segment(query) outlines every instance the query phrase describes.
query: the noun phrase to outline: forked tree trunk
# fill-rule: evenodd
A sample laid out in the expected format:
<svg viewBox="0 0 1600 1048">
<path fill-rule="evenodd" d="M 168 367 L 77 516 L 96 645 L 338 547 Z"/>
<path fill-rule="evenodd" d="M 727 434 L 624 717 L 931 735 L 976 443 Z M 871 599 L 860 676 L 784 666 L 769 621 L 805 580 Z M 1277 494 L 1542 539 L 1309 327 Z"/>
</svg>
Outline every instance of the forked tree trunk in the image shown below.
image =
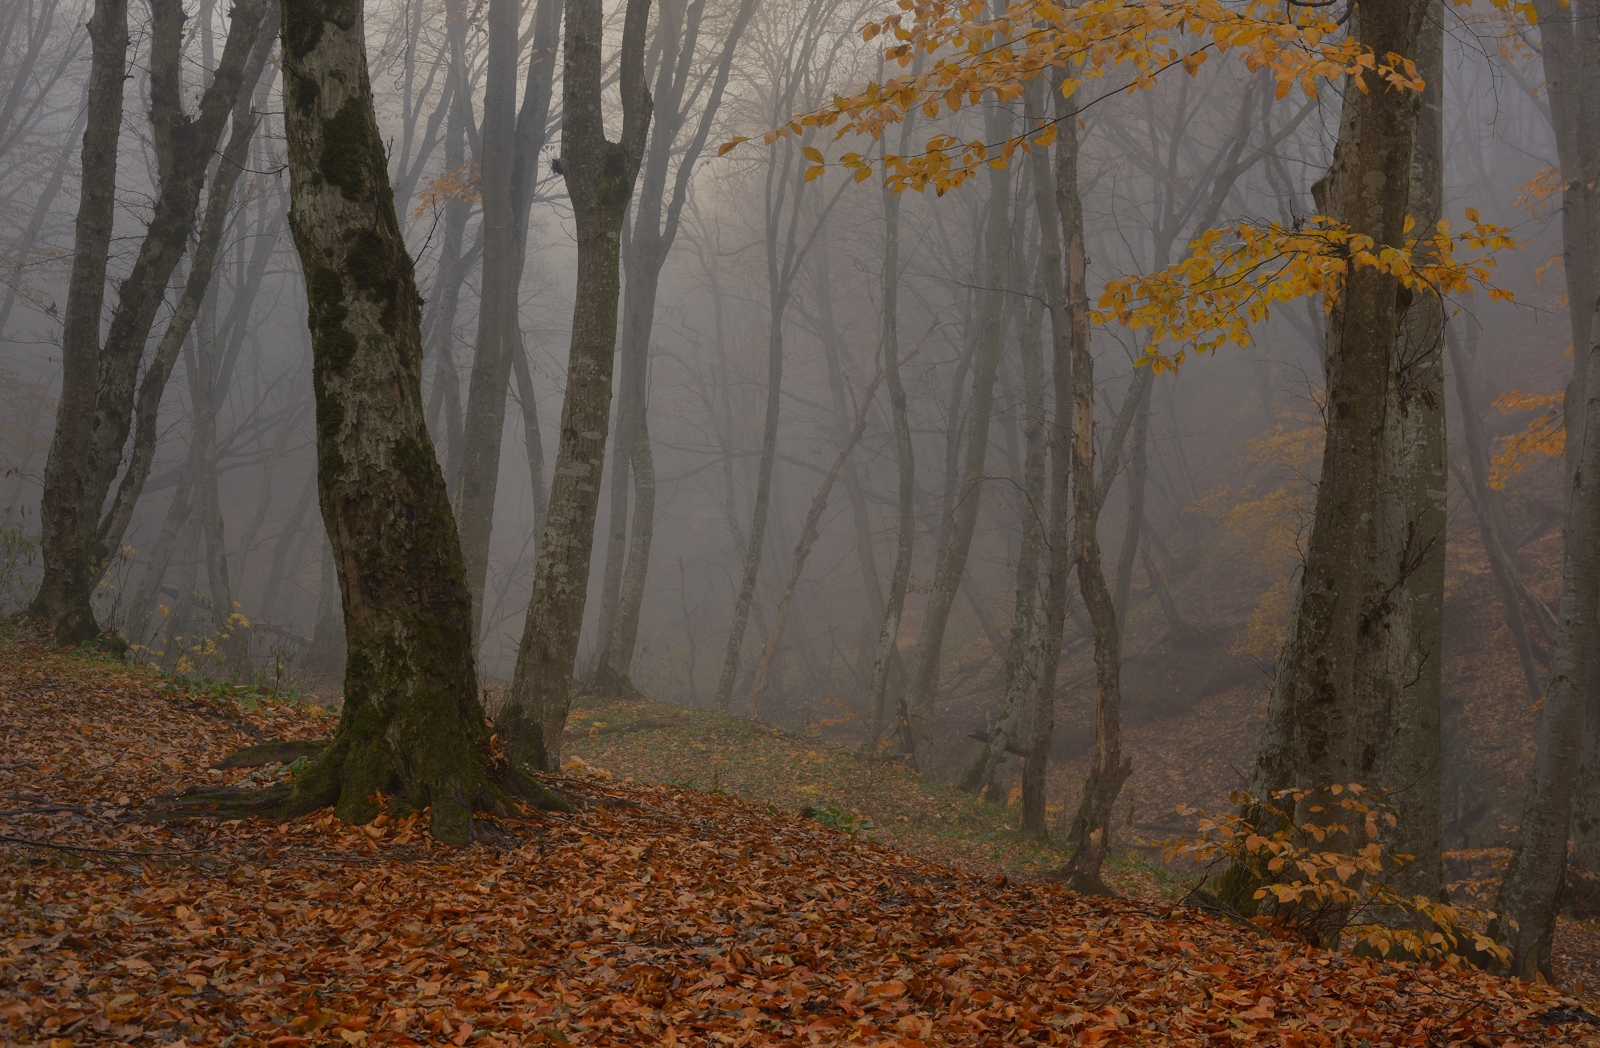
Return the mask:
<svg viewBox="0 0 1600 1048">
<path fill-rule="evenodd" d="M 120 547 L 152 465 L 157 447 L 159 408 L 171 370 L 210 289 L 227 220 L 233 210 L 232 192 L 246 164 L 257 118 L 250 105 L 262 70 L 278 35 L 279 17 L 275 8 L 263 14 L 262 30 L 247 64 L 233 107 L 230 136 L 213 177 L 204 214 L 183 293 L 140 384 L 135 405 L 136 418 L 132 451 L 112 503 L 99 525 L 97 541 L 101 549 L 114 550 Z"/>
<path fill-rule="evenodd" d="M 425 426 L 420 389 L 420 302 L 393 204 L 384 149 L 373 111 L 361 8 L 335 0 L 286 2 L 282 4 L 285 121 L 291 179 L 291 226 L 305 276 L 312 338 L 320 500 L 339 576 L 347 643 L 343 712 L 333 742 L 297 783 L 280 814 L 303 812 L 331 803 L 345 821 L 365 823 L 377 813 L 377 791 L 417 809 L 430 808 L 433 836 L 457 844 L 473 839 L 472 812 L 509 812 L 512 794 L 556 804 L 538 784 L 492 757 L 473 664 L 469 594 L 445 484 Z"/>
<path fill-rule="evenodd" d="M 264 0 L 244 0 L 235 7 L 222 56 L 192 118 L 182 107 L 181 47 L 184 12 L 178 0 L 156 0 L 150 7 L 150 136 L 157 164 L 158 188 L 148 225 L 131 270 L 117 287 L 117 301 L 103 345 L 99 343 L 99 298 L 91 327 L 73 334 L 93 341 L 99 352 L 93 380 L 93 411 L 78 411 L 57 420 L 62 453 L 51 447 L 51 460 L 70 454 L 83 460 L 58 478 L 69 486 L 67 493 L 46 497 L 40 506 L 45 574 L 34 606 L 52 624 L 64 621 L 73 643 L 95 635 L 94 612 L 89 600 L 109 564 L 109 551 L 101 543 L 101 508 L 120 469 L 133 420 L 134 399 L 146 342 L 166 294 L 166 286 L 185 251 L 208 168 L 253 56 L 266 60 L 266 48 L 260 48 Z M 83 392 L 74 387 L 62 406 Z M 51 486 L 50 470 L 46 466 L 46 491 Z M 72 360 L 80 345 L 63 356 Z M 252 74 L 245 94 L 255 87 Z M 115 176 L 114 164 L 105 173 Z"/>
<path fill-rule="evenodd" d="M 86 495 L 106 272 L 113 221 L 117 155 L 128 45 L 127 6 L 125 0 L 97 0 L 88 27 L 92 43 L 81 166 L 81 192 L 74 237 L 74 251 L 62 332 L 63 378 L 54 432 L 45 470 L 40 515 L 43 575 L 29 614 L 43 620 L 61 645 L 74 645 L 99 635 L 90 601 L 94 559 L 91 538 L 99 506 L 87 504 Z"/>
<path fill-rule="evenodd" d="M 620 285 L 620 232 L 639 167 L 651 116 L 651 101 L 642 76 L 649 0 L 628 0 L 618 69 L 624 112 L 620 144 L 606 140 L 601 100 L 603 15 L 601 0 L 570 0 L 566 12 L 561 169 L 573 206 L 578 247 L 577 288 L 559 445 L 548 512 L 510 697 L 497 722 L 513 761 L 549 770 L 559 766 L 562 732 L 569 709 L 573 669 L 585 605 L 608 426 Z"/>
</svg>

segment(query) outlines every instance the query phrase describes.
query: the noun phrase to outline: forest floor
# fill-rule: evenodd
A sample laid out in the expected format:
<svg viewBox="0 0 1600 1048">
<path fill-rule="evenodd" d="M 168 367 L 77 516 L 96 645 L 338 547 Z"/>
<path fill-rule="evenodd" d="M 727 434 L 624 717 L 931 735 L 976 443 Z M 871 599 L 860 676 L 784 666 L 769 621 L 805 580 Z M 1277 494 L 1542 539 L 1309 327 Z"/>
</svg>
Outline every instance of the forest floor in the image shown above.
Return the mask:
<svg viewBox="0 0 1600 1048">
<path fill-rule="evenodd" d="M 983 832 L 974 803 L 894 774 L 867 781 L 878 808 L 871 814 L 831 777 L 842 755 L 770 732 L 747 760 L 712 758 L 713 732 L 676 769 L 681 785 L 644 781 L 653 766 L 627 756 L 651 728 L 605 733 L 609 708 L 584 709 L 573 746 L 591 770 L 550 781 L 574 799 L 574 811 L 495 820 L 498 842 L 464 849 L 435 845 L 416 818 L 345 827 L 324 811 L 281 826 L 261 820 L 160 822 L 160 796 L 197 783 L 264 782 L 288 773 L 285 768 L 214 769 L 237 748 L 270 739 L 317 739 L 332 730 L 328 712 L 242 688 L 188 685 L 96 656 L 56 652 L 16 633 L 0 638 L 0 869 L 0 1041 L 19 1044 L 156 1043 L 293 1046 L 312 1044 L 998 1044 L 1600 1044 L 1600 1031 L 1559 991 L 1475 973 L 1377 961 L 1266 939 L 1143 890 L 1094 899 L 996 871 L 1052 861 L 1012 846 L 1002 822 Z M 848 833 L 792 812 L 787 788 L 806 798 Z M 806 783 L 781 787 L 779 767 L 810 751 Z"/>
</svg>

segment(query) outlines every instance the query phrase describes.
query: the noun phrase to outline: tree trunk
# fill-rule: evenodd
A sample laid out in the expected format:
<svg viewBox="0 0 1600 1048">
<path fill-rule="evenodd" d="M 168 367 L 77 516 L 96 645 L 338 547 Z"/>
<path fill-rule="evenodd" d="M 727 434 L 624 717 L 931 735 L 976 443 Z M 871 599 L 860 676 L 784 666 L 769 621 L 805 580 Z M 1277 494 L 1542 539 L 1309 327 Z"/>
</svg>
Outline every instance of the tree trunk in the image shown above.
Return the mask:
<svg viewBox="0 0 1600 1048">
<path fill-rule="evenodd" d="M 927 724 L 933 717 L 943 637 L 954 601 L 963 577 L 980 506 L 988 447 L 993 397 L 1002 338 L 1001 322 L 1004 302 L 1004 276 L 1012 239 L 1010 226 L 1011 170 L 989 170 L 990 193 L 985 228 L 984 296 L 966 439 L 966 459 L 957 490 L 948 540 L 943 547 L 923 619 L 909 680 L 909 702 L 915 714 Z M 1012 120 L 991 107 L 986 120 L 989 139 L 996 142 L 1010 133 Z"/>
<path fill-rule="evenodd" d="M 488 49 L 481 134 L 482 149 L 478 154 L 484 244 L 477 337 L 466 406 L 460 491 L 458 501 L 462 551 L 471 592 L 474 639 L 480 635 L 507 398 L 518 324 L 517 293 L 521 272 L 513 167 L 516 157 L 516 107 L 519 20 L 517 0 L 488 0 Z"/>
<path fill-rule="evenodd" d="M 54 434 L 46 465 L 40 514 L 43 575 L 29 614 L 43 620 L 61 645 L 74 645 L 99 635 L 90 601 L 95 558 L 91 538 L 99 507 L 87 500 L 88 459 L 92 441 L 102 311 L 115 199 L 117 155 L 128 44 L 126 0 L 97 0 L 88 27 L 92 43 L 81 166 L 81 192 L 74 237 L 74 252 L 62 332 L 63 377 Z"/>
<path fill-rule="evenodd" d="M 1576 0 L 1567 8 L 1543 1 L 1537 5 L 1558 148 L 1564 177 L 1563 236 L 1575 351 L 1574 374 L 1566 395 L 1567 461 L 1562 583 L 1555 643 L 1538 731 L 1538 751 L 1513 856 L 1502 880 L 1497 907 L 1509 918 L 1491 926 L 1498 940 L 1512 948 L 1512 973 L 1528 979 L 1539 973 L 1550 976 L 1556 899 L 1564 877 L 1584 740 L 1594 700 L 1600 534 L 1600 494 L 1592 481 L 1600 472 L 1600 287 L 1593 251 L 1600 242 L 1600 215 L 1594 182 L 1600 173 L 1595 127 L 1600 118 L 1600 75 L 1593 26 L 1600 8 L 1593 0 Z"/>
<path fill-rule="evenodd" d="M 1000 714 L 983 748 L 960 782 L 960 788 L 1003 804 L 1012 778 L 1010 750 L 1019 742 L 1024 700 L 1038 680 L 1038 631 L 1035 609 L 1038 602 L 1040 552 L 1044 542 L 1043 512 L 1046 486 L 1046 432 L 1044 410 L 1044 377 L 1041 332 L 1042 312 L 1031 304 L 1026 307 L 1018 325 L 1023 388 L 1021 400 L 1024 434 L 1024 448 L 1018 504 L 1020 539 L 1015 577 L 1012 619 L 1005 668 L 1006 687 Z M 1041 217 L 1040 234 L 1048 240 L 1059 236 L 1053 212 L 1047 226 Z M 1042 168 L 1031 165 L 1033 178 L 1048 177 L 1048 159 Z M 1033 286 L 1050 294 L 1041 284 L 1042 268 L 1033 274 Z M 1049 279 L 1059 281 L 1059 260 Z"/>
<path fill-rule="evenodd" d="M 880 351 L 890 402 L 898 471 L 896 552 L 884 605 L 884 616 L 877 636 L 867 700 L 869 723 L 863 751 L 871 754 L 877 750 L 887 713 L 886 702 L 892 670 L 899 659 L 898 638 L 914 551 L 916 482 L 913 441 L 910 430 L 907 398 L 899 368 L 898 301 L 900 278 L 899 237 L 900 196 L 886 187 L 881 192 L 884 209 L 884 255 L 882 285 Z M 902 746 L 914 758 L 914 741 L 901 687 L 896 704 L 896 720 Z M 909 113 L 902 124 L 900 150 L 904 152 L 915 116 Z"/>
<path fill-rule="evenodd" d="M 1370 266 L 1349 273 L 1328 326 L 1326 364 L 1328 422 L 1317 498 L 1303 570 L 1269 706 L 1250 791 L 1259 801 L 1275 791 L 1295 787 L 1320 791 L 1332 785 L 1379 782 L 1391 743 L 1388 701 L 1374 684 L 1382 677 L 1362 668 L 1388 644 L 1376 635 L 1391 627 L 1404 628 L 1392 594 L 1406 582 L 1404 569 L 1429 551 L 1426 535 L 1396 544 L 1391 482 L 1399 451 L 1397 353 L 1406 296 L 1395 278 Z M 1346 91 L 1340 132 L 1329 171 L 1313 189 L 1320 211 L 1346 222 L 1353 232 L 1371 237 L 1378 248 L 1403 245 L 1419 104 L 1410 95 L 1378 86 L 1368 92 Z M 1361 44 L 1376 54 L 1414 55 L 1427 4 L 1362 7 L 1355 29 Z M 1242 871 L 1231 871 L 1222 891 L 1249 909 L 1253 886 Z M 1323 936 L 1335 936 L 1348 911 L 1335 906 L 1316 921 Z M 1359 837 L 1334 834 L 1323 847 L 1340 852 L 1360 850 Z M 1327 798 L 1314 791 L 1305 803 L 1320 806 Z"/>
<path fill-rule="evenodd" d="M 1398 822 L 1385 833 L 1392 853 L 1413 856 L 1389 882 L 1402 896 L 1436 899 L 1443 885 L 1440 781 L 1442 664 L 1445 569 L 1447 465 L 1443 338 L 1444 303 L 1436 295 L 1416 294 L 1401 318 L 1397 362 L 1400 376 L 1390 413 L 1395 451 L 1384 508 L 1384 561 L 1377 569 L 1396 583 L 1388 600 L 1396 610 L 1378 634 L 1384 647 L 1357 665 L 1369 677 L 1365 684 L 1388 711 L 1389 727 L 1376 741 L 1388 743 L 1376 780 Z M 1441 0 L 1430 0 L 1416 41 L 1415 62 L 1425 85 L 1416 119 L 1408 199 L 1409 212 L 1420 229 L 1432 229 L 1443 216 L 1444 163 L 1443 102 L 1445 9 Z M 1400 914 L 1398 921 L 1432 924 L 1419 915 Z"/>
<path fill-rule="evenodd" d="M 424 422 L 420 390 L 420 301 L 394 209 L 367 71 L 362 10 L 335 0 L 283 3 L 284 110 L 291 179 L 291 226 L 305 276 L 312 338 L 320 500 L 339 576 L 347 645 L 343 708 L 335 739 L 297 783 L 281 814 L 299 813 L 332 803 L 345 821 L 365 823 L 377 814 L 377 790 L 414 809 L 431 808 L 431 832 L 440 840 L 464 844 L 473 837 L 472 811 L 510 812 L 509 793 L 558 804 L 541 786 L 492 758 L 472 659 L 471 600 L 444 483 Z"/>
<path fill-rule="evenodd" d="M 601 103 L 603 9 L 600 0 L 573 0 L 567 5 L 561 168 L 573 206 L 578 246 L 577 288 L 560 437 L 547 518 L 539 550 L 533 589 L 509 700 L 497 722 L 513 760 L 548 770 L 559 766 L 562 732 L 569 709 L 573 668 L 583 617 L 607 434 L 620 286 L 620 232 L 638 171 L 651 115 L 651 100 L 642 75 L 649 0 L 628 0 L 619 66 L 624 115 L 620 144 L 606 140 Z"/>
<path fill-rule="evenodd" d="M 1056 71 L 1051 84 L 1059 130 L 1053 180 L 1047 153 L 1037 151 L 1030 156 L 1037 209 L 1043 231 L 1040 267 L 1051 323 L 1053 418 L 1049 433 L 1050 460 L 1047 495 L 1049 564 L 1043 608 L 1044 620 L 1039 642 L 1039 676 L 1022 777 L 1022 828 L 1028 835 L 1041 838 L 1047 835 L 1045 785 L 1054 719 L 1056 683 L 1068 606 L 1069 577 L 1074 555 L 1067 525 L 1074 508 L 1068 492 L 1075 406 L 1073 370 L 1079 346 L 1087 354 L 1090 336 L 1086 254 L 1078 179 L 1077 105 L 1059 92 L 1064 72 Z M 1029 121 L 1045 118 L 1041 83 L 1027 99 Z M 1091 485 L 1098 503 L 1100 493 Z"/>
<path fill-rule="evenodd" d="M 1107 894 L 1100 872 L 1110 844 L 1111 811 L 1132 764 L 1122 756 L 1120 718 L 1120 633 L 1116 612 L 1102 571 L 1097 534 L 1098 506 L 1094 470 L 1094 404 L 1093 359 L 1088 337 L 1072 338 L 1072 376 L 1073 404 L 1072 480 L 1074 495 L 1073 547 L 1081 595 L 1093 627 L 1097 693 L 1094 749 L 1080 804 L 1068 833 L 1075 850 L 1060 874 L 1076 892 Z M 1081 237 L 1079 207 L 1061 209 L 1075 221 L 1067 233 L 1069 269 L 1080 264 L 1073 249 L 1074 233 Z M 1069 288 L 1077 282 L 1069 275 Z"/>
<path fill-rule="evenodd" d="M 833 486 L 865 428 L 867 413 L 878 384 L 882 377 L 881 371 L 866 390 L 857 412 L 855 423 L 813 499 L 794 550 L 791 567 L 778 602 L 773 627 L 755 676 L 748 701 L 749 715 L 753 720 L 759 718 L 760 706 L 780 648 L 794 594 L 812 546 L 820 533 L 820 519 L 825 510 Z"/>
</svg>

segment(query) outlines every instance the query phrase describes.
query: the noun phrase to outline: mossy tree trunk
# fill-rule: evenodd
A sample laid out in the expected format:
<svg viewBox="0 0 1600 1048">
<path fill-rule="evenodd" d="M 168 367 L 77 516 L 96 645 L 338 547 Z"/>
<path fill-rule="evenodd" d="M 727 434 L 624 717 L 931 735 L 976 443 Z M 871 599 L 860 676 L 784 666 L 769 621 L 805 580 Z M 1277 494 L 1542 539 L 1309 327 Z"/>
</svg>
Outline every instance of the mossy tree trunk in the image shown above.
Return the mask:
<svg viewBox="0 0 1600 1048">
<path fill-rule="evenodd" d="M 566 7 L 561 168 L 573 207 L 578 245 L 577 287 L 558 452 L 546 521 L 538 555 L 534 583 L 509 701 L 497 721 L 513 761 L 550 770 L 559 765 L 562 732 L 569 709 L 573 668 L 584 613 L 608 426 L 620 285 L 620 232 L 640 164 L 652 111 L 643 71 L 649 0 L 628 0 L 619 65 L 624 119 L 619 143 L 606 139 L 602 106 L 602 59 L 603 13 L 601 0 L 571 0 Z"/>
<path fill-rule="evenodd" d="M 375 793 L 393 796 L 414 808 L 431 807 L 431 832 L 441 840 L 463 844 L 472 838 L 472 811 L 508 812 L 511 793 L 543 799 L 541 787 L 491 757 L 472 657 L 469 592 L 443 477 L 425 426 L 420 387 L 420 301 L 393 205 L 384 149 L 373 112 L 359 0 L 284 0 L 282 7 L 286 126 L 291 174 L 291 226 L 305 276 L 312 338 L 320 504 L 334 553 L 347 636 L 344 708 L 329 750 L 299 779 L 283 815 L 333 803 L 342 820 L 365 823 L 376 814 Z"/>
</svg>

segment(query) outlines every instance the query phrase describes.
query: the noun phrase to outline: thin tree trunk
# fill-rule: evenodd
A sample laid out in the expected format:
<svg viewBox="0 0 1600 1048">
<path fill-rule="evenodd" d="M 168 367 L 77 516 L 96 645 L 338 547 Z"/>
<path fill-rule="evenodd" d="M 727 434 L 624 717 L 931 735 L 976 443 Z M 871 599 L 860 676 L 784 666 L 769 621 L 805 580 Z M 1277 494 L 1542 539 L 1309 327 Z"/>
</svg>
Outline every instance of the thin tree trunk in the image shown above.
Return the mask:
<svg viewBox="0 0 1600 1048">
<path fill-rule="evenodd" d="M 63 377 L 53 438 L 45 470 L 40 516 L 43 575 L 29 614 L 42 620 L 63 646 L 95 638 L 99 632 L 90 603 L 94 555 L 91 538 L 99 507 L 87 499 L 103 302 L 114 211 L 117 155 L 128 45 L 126 0 L 97 0 L 88 27 L 92 43 L 81 166 L 81 193 L 74 238 L 74 252 L 62 333 Z"/>
<path fill-rule="evenodd" d="M 1038 682 L 1022 777 L 1022 828 L 1029 836 L 1047 836 L 1045 785 L 1054 721 L 1056 683 L 1068 606 L 1070 571 L 1074 556 L 1068 525 L 1073 509 L 1069 486 L 1075 404 L 1073 371 L 1080 346 L 1087 356 L 1090 336 L 1087 287 L 1087 263 L 1078 180 L 1077 105 L 1059 91 L 1064 73 L 1057 70 L 1051 81 L 1058 127 L 1053 180 L 1048 154 L 1038 150 L 1030 156 L 1036 201 L 1042 230 L 1040 270 L 1051 320 L 1053 418 L 1049 433 L 1048 518 L 1046 541 L 1050 552 L 1040 640 Z M 1029 121 L 1044 119 L 1043 83 L 1035 83 L 1026 97 Z M 1098 503 L 1102 496 L 1091 486 Z"/>
<path fill-rule="evenodd" d="M 1101 567 L 1097 533 L 1098 505 L 1094 481 L 1094 403 L 1093 360 L 1088 338 L 1074 337 L 1072 367 L 1073 416 L 1072 475 L 1075 514 L 1072 545 L 1075 553 L 1080 592 L 1093 626 L 1097 693 L 1094 749 L 1080 804 L 1068 833 L 1075 850 L 1060 875 L 1078 892 L 1102 894 L 1107 892 L 1100 873 L 1110 842 L 1112 808 L 1132 765 L 1121 753 L 1120 633 L 1116 611 Z M 1068 230 L 1068 266 L 1076 265 L 1072 245 L 1073 231 Z"/>
<path fill-rule="evenodd" d="M 1011 173 L 1010 168 L 989 171 L 990 192 L 985 233 L 984 294 L 978 350 L 976 355 L 966 443 L 966 458 L 957 491 L 949 538 L 942 551 L 923 619 L 909 681 L 910 706 L 924 722 L 932 721 L 944 631 L 963 576 L 978 516 L 988 448 L 993 396 L 1002 338 L 1001 322 L 1004 302 L 1004 276 L 1012 239 L 1010 223 Z M 991 109 L 987 117 L 989 139 L 998 141 L 1010 133 L 1011 118 Z"/>
<path fill-rule="evenodd" d="M 211 629 L 220 636 L 223 632 L 234 607 L 226 558 L 224 531 L 218 486 L 216 421 L 217 413 L 216 295 L 213 289 L 203 300 L 198 324 L 187 363 L 194 422 L 193 441 L 196 455 L 192 464 L 198 515 L 206 551 L 206 569 L 211 601 Z"/>
<path fill-rule="evenodd" d="M 497 723 L 513 760 L 547 770 L 559 766 L 562 734 L 570 703 L 573 668 L 583 617 L 607 435 L 620 287 L 620 234 L 645 143 L 651 116 L 651 100 L 642 75 L 649 0 L 628 0 L 619 65 L 624 118 L 619 144 L 606 140 L 601 103 L 603 9 L 600 0 L 573 0 L 567 5 L 561 167 L 573 205 L 578 246 L 577 289 L 559 443 L 548 512 L 510 698 Z"/>
<path fill-rule="evenodd" d="M 364 824 L 378 813 L 373 797 L 379 790 L 401 807 L 429 808 L 434 837 L 459 844 L 473 839 L 472 811 L 510 811 L 508 792 L 547 804 L 560 804 L 527 776 L 492 761 L 473 663 L 471 600 L 445 486 L 424 422 L 420 388 L 420 314 L 413 270 L 394 210 L 384 149 L 373 112 L 361 8 L 326 0 L 282 3 L 285 120 L 291 180 L 291 224 L 306 280 L 316 393 L 319 493 L 339 578 L 348 653 L 340 724 L 328 749 L 297 781 L 280 814 L 294 814 L 332 803 L 341 819 Z"/>
<path fill-rule="evenodd" d="M 631 461 L 635 487 L 635 517 L 627 564 L 622 583 L 618 613 L 607 664 L 630 683 L 631 660 L 636 644 L 654 525 L 656 485 L 647 419 L 642 417 L 635 420 L 634 431 L 636 446 Z"/>
<path fill-rule="evenodd" d="M 1016 568 L 1013 609 L 1006 663 L 1006 688 L 1000 714 L 985 746 L 961 780 L 960 788 L 1003 803 L 1012 777 L 1010 752 L 1020 740 L 1023 703 L 1038 678 L 1038 631 L 1035 609 L 1038 602 L 1040 552 L 1044 542 L 1043 512 L 1046 486 L 1046 430 L 1044 412 L 1044 374 L 1041 335 L 1042 311 L 1029 305 L 1018 326 L 1023 385 L 1022 408 L 1025 448 L 1020 480 L 1019 519 L 1021 537 Z M 1049 239 L 1059 236 L 1053 214 L 1048 225 L 1040 223 L 1041 235 Z M 1034 286 L 1039 287 L 1043 269 L 1034 275 Z M 1041 171 L 1031 165 L 1033 177 L 1041 177 Z M 1051 279 L 1059 280 L 1059 264 Z"/>
<path fill-rule="evenodd" d="M 519 332 L 513 355 L 514 374 L 517 382 L 517 392 L 524 430 L 525 449 L 529 465 L 529 474 L 534 506 L 532 525 L 534 535 L 541 537 L 548 508 L 541 432 L 537 410 L 536 393 L 525 349 Z"/>
<path fill-rule="evenodd" d="M 778 602 L 772 630 L 753 682 L 748 701 L 748 711 L 751 719 L 759 719 L 760 707 L 784 634 L 794 594 L 811 549 L 820 532 L 820 519 L 825 510 L 833 486 L 865 428 L 869 408 L 882 374 L 881 370 L 864 393 L 856 415 L 856 420 L 844 444 L 813 498 L 794 551 L 790 569 Z"/>
<path fill-rule="evenodd" d="M 896 553 L 872 664 L 872 676 L 867 698 L 869 722 L 863 752 L 873 753 L 877 750 L 887 712 L 886 701 L 892 671 L 899 659 L 898 638 L 914 551 L 916 481 L 913 443 L 909 426 L 908 403 L 900 371 L 898 331 L 900 196 L 886 186 L 881 192 L 884 210 L 884 255 L 882 285 L 880 349 L 891 408 L 898 471 Z M 915 760 L 914 738 L 904 699 L 904 688 L 899 688 L 896 702 L 898 735 L 905 751 Z M 904 152 L 915 116 L 907 114 L 902 126 L 900 148 Z"/>
<path fill-rule="evenodd" d="M 1537 666 L 1513 575 L 1514 570 L 1506 555 L 1507 544 L 1496 529 L 1496 516 L 1490 508 L 1494 492 L 1488 485 L 1488 459 L 1466 359 L 1452 325 L 1447 325 L 1444 334 L 1453 372 L 1457 399 L 1462 415 L 1462 422 L 1471 486 L 1474 493 L 1480 536 L 1491 571 L 1500 592 L 1503 617 L 1519 657 L 1530 702 L 1536 702 L 1544 695 L 1542 677 Z"/>
<path fill-rule="evenodd" d="M 1145 483 L 1148 469 L 1147 448 L 1149 405 L 1152 383 L 1143 383 L 1136 405 L 1132 436 L 1133 444 L 1127 483 L 1128 517 L 1121 551 L 1119 556 L 1112 599 L 1119 631 L 1125 626 L 1128 607 L 1128 597 L 1135 557 L 1142 544 L 1141 531 L 1144 525 Z"/>
<path fill-rule="evenodd" d="M 460 493 L 458 500 L 463 557 L 473 598 L 472 617 L 475 638 L 481 635 L 483 603 L 511 368 L 517 345 L 517 289 L 522 271 L 515 258 L 521 254 L 513 168 L 516 158 L 516 107 L 519 21 L 517 0 L 488 0 L 487 31 L 488 44 L 479 170 L 484 245 L 477 337 L 466 406 Z"/>
</svg>

